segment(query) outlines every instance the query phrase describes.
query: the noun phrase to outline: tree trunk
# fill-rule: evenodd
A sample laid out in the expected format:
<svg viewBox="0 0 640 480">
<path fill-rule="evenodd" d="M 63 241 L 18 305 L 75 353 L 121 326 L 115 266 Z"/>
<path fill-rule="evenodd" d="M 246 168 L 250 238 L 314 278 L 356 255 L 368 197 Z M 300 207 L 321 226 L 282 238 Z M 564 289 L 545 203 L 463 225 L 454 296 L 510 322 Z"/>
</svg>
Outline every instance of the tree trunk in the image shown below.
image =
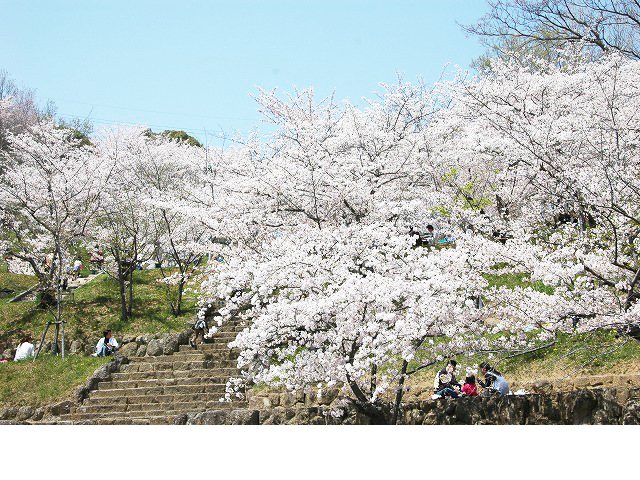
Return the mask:
<svg viewBox="0 0 640 480">
<path fill-rule="evenodd" d="M 119 254 L 114 252 L 114 257 L 117 264 L 117 273 L 120 299 L 121 311 L 121 318 L 123 322 L 127 320 L 128 316 L 127 302 L 126 293 L 126 277 L 123 268 L 122 260 Z"/>
<path fill-rule="evenodd" d="M 177 288 L 178 288 L 177 297 L 175 305 L 176 306 L 172 305 L 172 309 L 174 316 L 179 316 L 181 313 L 181 306 L 184 288 L 184 284 L 185 284 L 183 280 L 181 280 L 178 285 Z"/>
<path fill-rule="evenodd" d="M 128 266 L 129 270 L 129 274 L 128 299 L 128 310 L 127 312 L 129 317 L 133 316 L 132 315 L 133 291 L 134 268 L 134 264 L 132 261 L 132 264 Z"/>
<path fill-rule="evenodd" d="M 375 391 L 377 387 L 377 365 L 375 364 L 371 366 L 371 372 L 370 395 L 373 396 Z"/>
<path fill-rule="evenodd" d="M 393 413 L 392 422 L 393 425 L 396 425 L 398 419 L 400 407 L 403 395 L 403 388 L 407 372 L 408 362 L 404 359 L 402 366 L 401 372 L 401 376 L 398 383 L 398 387 L 396 392 L 396 396 Z"/>
</svg>

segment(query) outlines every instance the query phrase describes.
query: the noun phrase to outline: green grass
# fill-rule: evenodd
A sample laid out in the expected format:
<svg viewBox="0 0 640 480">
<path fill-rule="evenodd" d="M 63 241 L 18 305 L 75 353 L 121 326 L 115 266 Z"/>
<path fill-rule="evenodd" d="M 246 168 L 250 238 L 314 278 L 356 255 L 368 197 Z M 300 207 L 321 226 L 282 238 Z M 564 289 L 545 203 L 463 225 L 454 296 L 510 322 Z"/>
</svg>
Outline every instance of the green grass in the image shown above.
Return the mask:
<svg viewBox="0 0 640 480">
<path fill-rule="evenodd" d="M 107 275 L 101 275 L 88 284 L 75 290 L 74 298 L 64 301 L 63 315 L 66 320 L 66 335 L 69 340 L 77 338 L 88 340 L 97 339 L 105 328 L 111 328 L 117 338 L 127 335 L 170 332 L 183 330 L 196 313 L 196 300 L 194 296 L 185 296 L 183 313 L 176 318 L 171 314 L 164 285 L 157 283 L 161 273 L 155 269 L 134 272 L 134 300 L 132 317 L 123 322 L 120 316 L 118 286 L 116 281 Z M 34 302 L 9 303 L 5 299 L 0 301 L 0 344 L 16 346 L 23 331 L 30 333 L 38 339 L 47 321 L 53 318 L 51 313 L 37 307 Z M 0 278 L 5 277 L 9 274 L 2 272 Z"/>
<path fill-rule="evenodd" d="M 554 293 L 554 288 L 545 284 L 540 281 L 531 282 L 529 278 L 529 274 L 525 273 L 490 274 L 486 273 L 482 276 L 488 281 L 490 287 L 501 287 L 503 286 L 512 289 L 518 287 L 525 288 L 530 287 L 535 290 L 542 293 L 546 293 L 550 295 Z"/>
<path fill-rule="evenodd" d="M 37 284 L 37 280 L 35 276 L 29 275 L 24 275 L 8 273 L 6 263 L 0 260 L 0 291 L 5 290 L 10 290 L 12 293 L 5 298 L 0 297 L 0 302 L 11 298 Z"/>
<path fill-rule="evenodd" d="M 46 405 L 65 398 L 72 392 L 74 388 L 84 383 L 99 366 L 111 360 L 107 358 L 68 356 L 64 361 L 59 357 L 42 354 L 35 363 L 29 360 L 5 363 L 0 364 L 0 405 L 7 405 L 16 406 L 27 405 L 36 407 Z"/>
</svg>

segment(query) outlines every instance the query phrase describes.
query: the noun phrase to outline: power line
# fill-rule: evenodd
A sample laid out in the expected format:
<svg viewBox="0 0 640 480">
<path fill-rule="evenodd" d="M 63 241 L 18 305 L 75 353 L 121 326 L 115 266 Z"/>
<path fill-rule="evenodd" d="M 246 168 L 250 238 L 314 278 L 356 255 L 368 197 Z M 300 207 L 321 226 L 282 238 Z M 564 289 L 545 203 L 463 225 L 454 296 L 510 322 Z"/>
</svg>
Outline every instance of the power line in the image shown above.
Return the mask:
<svg viewBox="0 0 640 480">
<path fill-rule="evenodd" d="M 251 121 L 255 120 L 254 118 L 234 117 L 212 116 L 208 115 L 192 114 L 146 109 L 142 109 L 103 104 L 99 104 L 91 102 L 84 102 L 72 100 L 58 99 L 59 102 L 71 103 L 90 106 L 93 107 L 99 107 L 130 111 L 162 114 L 186 117 L 199 118 L 218 120 L 234 120 Z"/>
<path fill-rule="evenodd" d="M 87 119 L 93 123 L 108 125 L 119 125 L 136 126 L 170 130 L 181 130 L 192 133 L 198 133 L 209 136 L 218 136 L 211 133 L 211 129 L 201 128 L 190 128 L 181 126 L 177 127 L 174 125 L 151 124 L 142 122 L 131 122 L 93 117 L 87 117 Z M 68 120 L 80 118 L 80 116 L 71 114 L 62 113 L 58 113 L 57 116 L 62 117 Z"/>
</svg>

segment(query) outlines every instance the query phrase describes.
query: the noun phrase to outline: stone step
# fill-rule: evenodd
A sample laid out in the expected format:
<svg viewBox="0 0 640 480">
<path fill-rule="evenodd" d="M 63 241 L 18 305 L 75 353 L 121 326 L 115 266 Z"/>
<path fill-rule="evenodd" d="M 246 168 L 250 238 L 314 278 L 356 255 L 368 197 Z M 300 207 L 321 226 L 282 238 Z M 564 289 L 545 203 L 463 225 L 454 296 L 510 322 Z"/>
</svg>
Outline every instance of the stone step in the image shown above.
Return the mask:
<svg viewBox="0 0 640 480">
<path fill-rule="evenodd" d="M 236 336 L 217 336 L 217 335 L 212 338 L 205 341 L 202 345 L 222 345 L 226 346 L 230 343 L 234 341 L 236 338 Z"/>
<path fill-rule="evenodd" d="M 236 323 L 235 324 L 231 323 L 227 323 L 222 326 L 217 328 L 219 328 L 215 335 L 222 333 L 233 333 L 237 334 L 250 326 L 248 324 Z M 217 327 L 216 323 L 208 325 L 210 328 L 215 326 Z"/>
<path fill-rule="evenodd" d="M 164 363 L 189 362 L 194 362 L 206 360 L 216 360 L 237 359 L 239 355 L 239 352 L 226 349 L 206 349 L 198 352 L 194 351 L 189 353 L 183 352 L 176 354 L 167 356 L 143 357 L 134 357 L 130 358 L 129 365 L 136 364 Z"/>
<path fill-rule="evenodd" d="M 173 355 L 146 356 L 140 357 L 129 357 L 129 364 L 142 363 L 146 363 L 167 361 L 195 361 L 202 360 L 206 357 L 204 353 L 193 350 L 190 351 L 174 353 Z"/>
<path fill-rule="evenodd" d="M 145 412 L 124 412 L 115 414 L 93 413 L 73 413 L 62 416 L 58 424 L 113 424 L 117 425 L 122 424 L 174 424 L 175 420 L 177 416 L 189 413 L 198 413 L 205 410 L 198 410 L 194 411 L 188 410 L 150 410 Z M 226 410 L 245 409 L 249 407 L 247 402 L 234 401 L 230 402 L 221 403 L 219 407 L 214 408 L 214 410 Z"/>
<path fill-rule="evenodd" d="M 208 360 L 193 362 L 188 362 L 162 363 L 158 362 L 152 363 L 142 363 L 129 365 L 125 367 L 121 367 L 121 371 L 118 373 L 140 373 L 158 371 L 166 371 L 170 370 L 183 371 L 198 369 L 201 370 L 206 369 L 208 370 L 220 368 L 235 368 L 237 361 L 236 359 L 223 359 L 219 360 Z"/>
<path fill-rule="evenodd" d="M 164 378 L 149 378 L 133 380 L 115 380 L 98 383 L 98 391 L 103 390 L 116 390 L 130 388 L 150 388 L 166 386 L 190 386 L 214 384 L 225 384 L 230 376 L 239 376 L 238 370 L 230 368 L 228 372 L 208 377 Z"/>
<path fill-rule="evenodd" d="M 159 408 L 172 405 L 193 402 L 217 402 L 224 396 L 225 392 L 224 385 L 216 391 L 218 392 L 206 393 L 187 393 L 139 395 L 111 396 L 100 398 L 90 397 L 82 406 L 121 406 L 126 405 L 129 407 L 135 407 L 152 404 Z"/>
<path fill-rule="evenodd" d="M 145 372 L 129 372 L 115 373 L 111 374 L 112 380 L 130 380 L 180 378 L 215 378 L 232 371 L 239 375 L 237 368 L 234 368 L 235 362 L 231 361 L 227 364 L 216 368 L 181 370 L 156 370 Z"/>
<path fill-rule="evenodd" d="M 187 352 L 196 353 L 201 352 L 203 353 L 221 351 L 230 351 L 239 352 L 239 349 L 230 349 L 226 344 L 220 343 L 206 343 L 204 344 L 198 344 L 195 349 L 189 345 L 181 345 L 179 352 L 182 353 L 189 353 Z M 147 358 L 146 356 L 141 358 Z"/>
<path fill-rule="evenodd" d="M 192 385 L 167 385 L 140 387 L 126 388 L 102 389 L 90 392 L 89 400 L 114 397 L 130 397 L 148 395 L 188 394 L 200 394 L 204 393 L 211 394 L 224 394 L 225 390 L 225 383 L 203 383 Z"/>
<path fill-rule="evenodd" d="M 94 390 L 89 395 L 89 400 L 101 398 L 120 397 L 131 397 L 145 395 L 165 395 L 188 394 L 195 394 L 202 393 L 215 394 L 224 393 L 226 382 L 212 382 L 208 383 L 200 383 L 193 385 L 157 385 L 137 387 L 129 387 Z"/>
<path fill-rule="evenodd" d="M 186 353 L 187 348 L 190 349 L 192 353 L 200 352 L 206 354 L 218 352 L 230 352 L 239 353 L 241 350 L 234 348 L 229 348 L 226 343 L 206 343 L 204 344 L 198 344 L 195 350 L 189 346 L 181 346 L 180 353 Z"/>
<path fill-rule="evenodd" d="M 168 412 L 196 412 L 217 409 L 226 409 L 235 408 L 239 404 L 235 402 L 220 402 L 218 398 L 214 400 L 165 403 L 125 404 L 116 404 L 84 405 L 77 407 L 75 414 L 80 414 L 93 413 L 107 415 L 119 415 L 123 413 L 132 414 L 136 416 L 151 416 Z"/>
<path fill-rule="evenodd" d="M 211 361 L 205 361 L 184 362 L 166 363 L 146 363 L 132 364 L 121 367 L 120 373 L 132 373 L 156 371 L 179 370 L 208 369 L 211 365 Z"/>
<path fill-rule="evenodd" d="M 178 414 L 172 415 L 153 416 L 145 417 L 96 417 L 92 419 L 88 419 L 66 422 L 63 424 L 89 425 L 173 425 Z M 57 424 L 62 424 L 61 422 Z"/>
</svg>

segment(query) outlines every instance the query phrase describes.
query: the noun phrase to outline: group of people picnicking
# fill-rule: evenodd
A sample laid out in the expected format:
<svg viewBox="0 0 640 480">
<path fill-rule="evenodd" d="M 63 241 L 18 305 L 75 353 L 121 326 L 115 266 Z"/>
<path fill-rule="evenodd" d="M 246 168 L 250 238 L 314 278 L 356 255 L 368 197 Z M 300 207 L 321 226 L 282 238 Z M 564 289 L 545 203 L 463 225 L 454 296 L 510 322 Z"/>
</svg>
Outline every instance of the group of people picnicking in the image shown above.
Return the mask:
<svg viewBox="0 0 640 480">
<path fill-rule="evenodd" d="M 431 399 L 444 398 L 458 398 L 464 396 L 477 396 L 508 395 L 510 392 L 509 386 L 503 375 L 487 362 L 483 362 L 478 366 L 485 380 L 477 379 L 475 373 L 467 373 L 464 383 L 462 385 L 457 381 L 456 376 L 457 362 L 453 359 L 448 361 L 447 365 L 437 373 L 434 382 L 434 393 Z M 478 385 L 482 388 L 482 392 L 478 392 Z"/>
</svg>

